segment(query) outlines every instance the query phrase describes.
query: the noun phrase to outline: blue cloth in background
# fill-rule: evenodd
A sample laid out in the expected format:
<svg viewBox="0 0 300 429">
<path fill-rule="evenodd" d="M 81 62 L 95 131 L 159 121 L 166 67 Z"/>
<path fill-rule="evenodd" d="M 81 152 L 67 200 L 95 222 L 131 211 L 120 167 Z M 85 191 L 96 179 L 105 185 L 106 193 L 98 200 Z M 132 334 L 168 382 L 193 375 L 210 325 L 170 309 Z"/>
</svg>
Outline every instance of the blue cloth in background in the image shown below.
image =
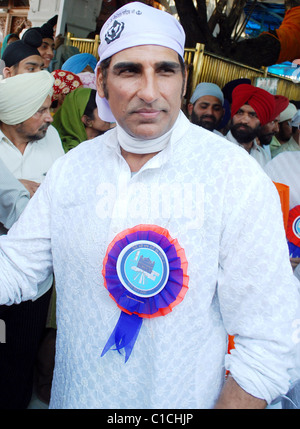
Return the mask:
<svg viewBox="0 0 300 429">
<path fill-rule="evenodd" d="M 72 73 L 77 74 L 81 72 L 89 65 L 93 70 L 95 69 L 97 64 L 97 60 L 96 57 L 91 54 L 87 53 L 80 53 L 82 54 L 77 54 L 72 56 L 65 61 L 61 68 L 62 70 L 67 71 L 74 72 Z"/>
</svg>

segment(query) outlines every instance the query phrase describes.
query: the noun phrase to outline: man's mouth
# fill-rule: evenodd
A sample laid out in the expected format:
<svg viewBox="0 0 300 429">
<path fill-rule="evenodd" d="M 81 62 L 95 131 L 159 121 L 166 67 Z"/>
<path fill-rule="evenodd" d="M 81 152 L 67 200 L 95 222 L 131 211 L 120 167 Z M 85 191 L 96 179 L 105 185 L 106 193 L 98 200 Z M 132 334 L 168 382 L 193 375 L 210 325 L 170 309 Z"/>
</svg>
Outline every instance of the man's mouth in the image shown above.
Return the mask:
<svg viewBox="0 0 300 429">
<path fill-rule="evenodd" d="M 247 130 L 250 128 L 246 125 L 242 125 L 244 124 L 240 125 L 236 127 L 238 129 Z"/>
<path fill-rule="evenodd" d="M 203 116 L 202 119 L 204 121 L 214 122 L 215 121 L 215 117 L 213 116 Z"/>
<path fill-rule="evenodd" d="M 38 130 L 41 132 L 46 132 L 47 131 L 49 126 L 51 125 L 49 124 L 47 124 L 43 126 Z"/>
<path fill-rule="evenodd" d="M 139 115 L 146 119 L 156 119 L 159 115 L 161 112 L 161 110 L 153 109 L 141 108 L 143 109 L 139 109 L 133 112 L 134 113 Z"/>
</svg>

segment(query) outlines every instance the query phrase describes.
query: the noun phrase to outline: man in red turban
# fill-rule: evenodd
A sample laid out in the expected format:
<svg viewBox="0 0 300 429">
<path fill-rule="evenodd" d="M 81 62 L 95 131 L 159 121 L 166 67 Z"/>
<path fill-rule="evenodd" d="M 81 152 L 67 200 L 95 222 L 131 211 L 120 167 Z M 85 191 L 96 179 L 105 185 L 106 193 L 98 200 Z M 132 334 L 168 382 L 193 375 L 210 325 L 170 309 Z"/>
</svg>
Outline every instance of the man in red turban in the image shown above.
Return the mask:
<svg viewBox="0 0 300 429">
<path fill-rule="evenodd" d="M 260 127 L 265 125 L 272 120 L 273 120 L 275 108 L 275 97 L 268 92 L 260 88 L 247 84 L 240 84 L 232 91 L 231 120 L 231 126 L 226 138 L 236 144 L 240 145 L 249 152 L 249 154 L 257 160 L 262 167 L 269 161 L 270 157 L 268 153 L 260 146 L 259 146 L 255 140 L 259 133 Z"/>
<path fill-rule="evenodd" d="M 260 144 L 264 146 L 269 146 L 274 135 L 279 132 L 279 121 L 280 113 L 286 109 L 289 104 L 289 98 L 279 95 L 275 95 L 275 109 L 273 115 L 268 123 L 260 127 L 258 137 Z"/>
</svg>

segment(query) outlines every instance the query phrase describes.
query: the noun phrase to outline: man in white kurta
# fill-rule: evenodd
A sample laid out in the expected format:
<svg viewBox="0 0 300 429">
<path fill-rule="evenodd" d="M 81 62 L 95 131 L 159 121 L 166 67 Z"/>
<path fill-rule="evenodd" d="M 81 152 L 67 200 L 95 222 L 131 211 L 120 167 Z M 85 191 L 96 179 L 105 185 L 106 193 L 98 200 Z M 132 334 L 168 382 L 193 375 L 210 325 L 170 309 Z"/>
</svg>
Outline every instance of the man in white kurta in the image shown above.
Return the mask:
<svg viewBox="0 0 300 429">
<path fill-rule="evenodd" d="M 18 199 L 15 206 L 11 207 L 11 197 L 16 195 L 16 184 L 12 183 L 13 188 L 9 189 L 8 185 L 9 175 L 12 174 L 21 189 L 20 197 L 26 194 L 26 185 L 32 196 L 35 190 L 44 179 L 47 172 L 56 159 L 64 153 L 60 139 L 56 130 L 50 125 L 52 121 L 50 110 L 52 90 L 54 80 L 50 73 L 43 71 L 35 73 L 22 73 L 0 81 L 0 96 L 1 100 L 0 113 L 0 159 L 8 170 L 4 179 L 4 194 L 1 192 L 1 214 L 5 214 L 0 221 L 0 235 L 6 233 L 28 202 L 27 198 Z M 39 293 L 30 301 L 24 302 L 20 305 L 0 306 L 1 319 L 6 326 L 7 342 L 2 349 L 0 357 L 0 408 L 26 408 L 31 398 L 34 368 L 38 347 L 44 332 L 53 281 L 52 272 L 39 286 Z M 17 213 L 6 212 L 9 207 L 18 209 Z M 20 212 L 20 202 L 23 206 Z M 20 183 L 23 179 L 24 186 Z"/>
<path fill-rule="evenodd" d="M 280 212 L 280 203 L 274 186 L 244 150 L 227 143 L 181 118 L 181 126 L 167 148 L 155 157 L 133 177 L 120 153 L 114 130 L 81 146 L 57 162 L 13 230 L 1 243 L 2 251 L 14 260 L 19 259 L 21 269 L 30 276 L 28 280 L 16 271 L 12 282 L 9 263 L 1 260 L 1 269 L 9 284 L 1 289 L 1 302 L 24 299 L 30 299 L 36 292 L 36 283 L 50 273 L 54 264 L 57 292 L 57 316 L 58 332 L 56 361 L 51 406 L 61 408 L 161 408 L 192 408 L 213 406 L 224 380 L 227 332 L 236 336 L 236 349 L 226 357 L 226 366 L 246 390 L 270 401 L 288 389 L 289 377 L 287 370 L 295 365 L 290 348 L 293 344 L 289 329 L 295 318 L 298 297 L 289 263 L 282 225 L 278 216 L 270 221 L 270 206 L 274 212 Z M 190 285 L 184 300 L 167 316 L 150 320 L 145 320 L 130 359 L 124 365 L 124 357 L 113 350 L 101 358 L 100 354 L 121 312 L 104 289 L 101 271 L 107 246 L 118 232 L 141 223 L 154 224 L 167 228 L 185 250 L 189 266 Z M 174 188 L 164 214 L 159 207 L 159 202 L 165 201 L 166 195 L 155 193 L 169 183 Z M 18 239 L 27 243 L 20 251 Z M 22 293 L 17 285 L 20 278 L 23 283 Z M 82 178 L 79 185 L 74 180 L 75 175 Z M 184 204 L 185 188 L 190 194 Z"/>
<path fill-rule="evenodd" d="M 293 323 L 298 316 L 299 294 L 289 261 L 278 194 L 273 184 L 260 167 L 244 150 L 189 122 L 179 109 L 163 148 L 133 173 L 123 154 L 124 131 L 120 126 L 93 140 L 83 143 L 56 162 L 17 223 L 8 234 L 0 240 L 1 248 L 0 268 L 1 272 L 0 303 L 9 303 L 32 298 L 37 292 L 37 285 L 55 269 L 57 291 L 57 338 L 55 367 L 50 408 L 214 408 L 224 384 L 226 368 L 247 396 L 268 403 L 288 390 L 296 368 Z M 120 311 L 104 286 L 102 270 L 107 248 L 117 234 L 140 224 L 158 226 L 166 229 L 185 251 L 188 264 L 189 287 L 183 300 L 165 316 L 144 320 L 130 357 L 125 364 L 123 354 L 111 349 L 101 358 L 102 351 L 120 316 Z M 138 25 L 128 25 L 128 18 L 138 19 L 155 33 L 162 12 L 139 3 L 131 3 L 120 10 L 107 22 L 112 34 L 116 34 L 115 18 L 125 22 L 125 28 L 135 31 Z M 166 42 L 167 50 L 158 46 L 143 46 L 137 58 L 148 72 L 149 52 L 156 51 L 155 62 L 168 55 L 175 62 L 169 38 Z M 235 348 L 230 355 L 226 355 L 228 334 L 235 336 Z M 127 135 L 127 143 L 134 145 L 138 142 Z M 173 32 L 178 35 L 172 24 L 167 33 L 166 38 Z M 160 145 L 161 136 L 153 140 L 153 145 Z M 133 9 L 141 12 L 134 17 L 129 11 Z M 19 261 L 16 267 L 10 264 L 10 259 Z M 129 55 L 135 55 L 136 48 L 132 49 Z M 152 140 L 145 140 L 146 147 Z"/>
</svg>

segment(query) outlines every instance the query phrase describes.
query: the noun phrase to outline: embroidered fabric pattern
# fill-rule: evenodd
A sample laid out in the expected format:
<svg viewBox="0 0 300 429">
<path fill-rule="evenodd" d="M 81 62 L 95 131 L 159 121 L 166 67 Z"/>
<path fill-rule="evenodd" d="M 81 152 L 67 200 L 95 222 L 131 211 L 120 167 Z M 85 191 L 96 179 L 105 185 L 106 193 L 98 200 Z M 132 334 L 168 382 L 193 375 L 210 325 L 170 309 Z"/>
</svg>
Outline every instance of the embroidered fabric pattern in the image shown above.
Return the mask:
<svg viewBox="0 0 300 429">
<path fill-rule="evenodd" d="M 26 244 L 26 255 L 18 255 L 19 244 L 8 254 L 13 260 L 17 254 L 22 269 L 22 259 L 32 258 L 31 284 L 22 279 L 24 297 L 33 294 L 37 283 L 42 280 L 40 272 L 49 269 L 53 257 L 57 291 L 57 319 L 58 327 L 56 360 L 50 408 L 212 408 L 224 381 L 225 369 L 229 371 L 247 392 L 270 401 L 287 390 L 290 376 L 287 369 L 293 367 L 291 324 L 297 317 L 296 308 L 298 297 L 287 255 L 288 251 L 277 190 L 258 164 L 244 150 L 211 133 L 191 124 L 183 122 L 183 132 L 173 137 L 167 148 L 154 157 L 133 177 L 127 164 L 120 154 L 114 129 L 100 137 L 81 144 L 57 161 L 14 230 Z M 101 352 L 120 316 L 120 310 L 105 289 L 101 272 L 107 248 L 117 234 L 138 224 L 151 224 L 166 228 L 172 237 L 176 237 L 184 250 L 188 262 L 189 288 L 182 302 L 164 317 L 145 319 L 129 360 L 124 365 L 124 356 L 111 350 L 101 357 Z M 235 349 L 226 358 L 228 334 L 235 335 Z M 13 281 L 9 276 L 9 288 L 2 291 L 12 297 L 19 293 Z M 31 230 L 42 239 L 37 249 L 35 240 L 29 237 Z M 37 252 L 44 262 L 36 263 Z M 52 254 L 48 247 L 51 238 Z M 75 176 L 82 180 L 74 181 Z"/>
</svg>

